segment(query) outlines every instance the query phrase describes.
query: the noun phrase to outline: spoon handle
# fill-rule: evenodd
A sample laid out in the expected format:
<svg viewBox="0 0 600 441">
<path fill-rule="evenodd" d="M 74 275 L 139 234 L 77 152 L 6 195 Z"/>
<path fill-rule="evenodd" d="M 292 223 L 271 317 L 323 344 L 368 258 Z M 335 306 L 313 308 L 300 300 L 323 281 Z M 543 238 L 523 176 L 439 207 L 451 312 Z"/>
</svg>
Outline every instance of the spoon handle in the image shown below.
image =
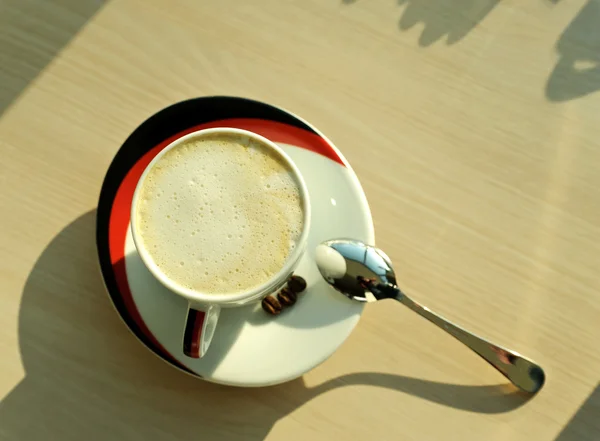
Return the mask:
<svg viewBox="0 0 600 441">
<path fill-rule="evenodd" d="M 398 292 L 394 298 L 412 310 L 444 330 L 467 346 L 493 366 L 516 386 L 524 391 L 531 393 L 537 393 L 544 383 L 545 377 L 543 369 L 537 364 L 515 352 L 496 345 L 463 329 L 411 299 L 396 288 Z"/>
</svg>

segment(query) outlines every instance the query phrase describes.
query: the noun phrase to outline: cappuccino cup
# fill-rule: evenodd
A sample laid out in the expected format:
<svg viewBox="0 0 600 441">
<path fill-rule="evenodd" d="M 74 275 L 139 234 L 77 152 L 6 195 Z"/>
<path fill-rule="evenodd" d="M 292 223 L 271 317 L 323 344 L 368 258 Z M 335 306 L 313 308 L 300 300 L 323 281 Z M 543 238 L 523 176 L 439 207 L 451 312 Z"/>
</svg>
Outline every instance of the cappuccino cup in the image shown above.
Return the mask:
<svg viewBox="0 0 600 441">
<path fill-rule="evenodd" d="M 208 349 L 215 331 L 221 309 L 246 305 L 278 291 L 293 273 L 305 250 L 310 224 L 310 206 L 307 189 L 299 170 L 292 161 L 276 144 L 255 133 L 233 128 L 214 128 L 194 132 L 172 142 L 153 159 L 142 174 L 134 193 L 131 211 L 131 231 L 136 248 L 147 269 L 165 286 L 188 301 L 187 317 L 182 317 L 183 347 L 184 355 L 194 358 L 201 358 Z"/>
</svg>

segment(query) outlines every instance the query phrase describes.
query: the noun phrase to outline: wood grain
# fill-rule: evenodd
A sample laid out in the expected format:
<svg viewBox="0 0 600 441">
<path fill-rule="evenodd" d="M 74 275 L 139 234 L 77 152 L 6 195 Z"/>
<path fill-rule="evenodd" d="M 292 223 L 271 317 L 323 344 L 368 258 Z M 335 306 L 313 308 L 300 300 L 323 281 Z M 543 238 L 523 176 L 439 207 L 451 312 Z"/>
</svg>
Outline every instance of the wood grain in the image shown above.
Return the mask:
<svg viewBox="0 0 600 441">
<path fill-rule="evenodd" d="M 372 1 L 368 0 L 257 0 L 252 2 L 176 0 L 10 0 L 0 3 L 0 351 L 0 440 L 142 439 L 329 440 L 337 435 L 347 440 L 501 440 L 582 441 L 599 439 L 600 335 L 600 127 L 600 2 L 596 0 L 551 1 L 435 0 Z M 532 400 L 513 392 L 500 376 L 462 346 L 401 306 L 384 303 L 370 306 L 353 335 L 331 359 L 302 378 L 285 385 L 255 390 L 234 389 L 202 383 L 173 370 L 148 353 L 124 328 L 105 297 L 95 258 L 94 211 L 103 175 L 120 144 L 137 125 L 154 112 L 181 99 L 212 94 L 242 95 L 282 106 L 313 122 L 344 152 L 362 181 L 373 211 L 378 242 L 394 260 L 405 290 L 426 304 L 467 327 L 536 359 L 547 371 L 547 386 Z"/>
</svg>

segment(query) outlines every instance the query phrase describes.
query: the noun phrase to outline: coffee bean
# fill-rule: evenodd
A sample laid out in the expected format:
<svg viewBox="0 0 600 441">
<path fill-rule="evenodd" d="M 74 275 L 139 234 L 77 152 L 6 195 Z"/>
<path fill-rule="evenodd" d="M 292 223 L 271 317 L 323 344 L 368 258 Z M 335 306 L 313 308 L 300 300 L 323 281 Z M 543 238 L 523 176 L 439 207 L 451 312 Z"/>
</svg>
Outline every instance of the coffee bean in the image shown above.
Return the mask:
<svg viewBox="0 0 600 441">
<path fill-rule="evenodd" d="M 272 315 L 276 315 L 280 314 L 283 308 L 281 304 L 278 299 L 272 296 L 266 296 L 262 301 L 262 308 L 268 313 Z"/>
<path fill-rule="evenodd" d="M 283 288 L 277 295 L 277 297 L 282 305 L 287 306 L 291 306 L 296 303 L 297 298 L 297 294 L 288 288 Z"/>
<path fill-rule="evenodd" d="M 289 289 L 293 292 L 297 294 L 302 292 L 306 289 L 307 285 L 307 282 L 302 277 L 295 275 L 293 275 L 289 280 L 287 284 Z"/>
</svg>

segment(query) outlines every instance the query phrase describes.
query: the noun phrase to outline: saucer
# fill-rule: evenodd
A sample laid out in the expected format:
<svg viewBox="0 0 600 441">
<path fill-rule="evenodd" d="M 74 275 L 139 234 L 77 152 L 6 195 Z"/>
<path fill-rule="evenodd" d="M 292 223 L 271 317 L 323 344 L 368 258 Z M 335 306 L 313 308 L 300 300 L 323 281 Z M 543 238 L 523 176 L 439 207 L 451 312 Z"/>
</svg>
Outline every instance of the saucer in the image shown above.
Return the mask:
<svg viewBox="0 0 600 441">
<path fill-rule="evenodd" d="M 314 249 L 324 240 L 340 237 L 349 237 L 374 244 L 373 224 L 366 198 L 356 176 L 343 156 L 323 134 L 303 120 L 284 110 L 261 102 L 235 97 L 204 97 L 177 103 L 153 115 L 132 133 L 117 153 L 107 172 L 101 191 L 97 213 L 96 239 L 102 275 L 109 295 L 118 313 L 131 331 L 147 348 L 171 365 L 207 381 L 236 386 L 263 386 L 281 383 L 297 378 L 326 360 L 344 342 L 359 320 L 363 306 L 336 293 L 320 276 L 314 260 Z M 187 310 L 187 301 L 169 291 L 149 273 L 136 251 L 130 232 L 130 209 L 134 190 L 143 171 L 154 156 L 174 140 L 194 131 L 212 127 L 233 127 L 255 132 L 275 142 L 289 155 L 300 170 L 307 184 L 312 211 L 311 227 L 306 252 L 295 272 L 307 280 L 307 288 L 294 305 L 277 316 L 266 315 L 259 304 L 222 310 L 212 343 L 206 355 L 200 359 L 192 359 L 183 354 L 182 339 Z"/>
</svg>

